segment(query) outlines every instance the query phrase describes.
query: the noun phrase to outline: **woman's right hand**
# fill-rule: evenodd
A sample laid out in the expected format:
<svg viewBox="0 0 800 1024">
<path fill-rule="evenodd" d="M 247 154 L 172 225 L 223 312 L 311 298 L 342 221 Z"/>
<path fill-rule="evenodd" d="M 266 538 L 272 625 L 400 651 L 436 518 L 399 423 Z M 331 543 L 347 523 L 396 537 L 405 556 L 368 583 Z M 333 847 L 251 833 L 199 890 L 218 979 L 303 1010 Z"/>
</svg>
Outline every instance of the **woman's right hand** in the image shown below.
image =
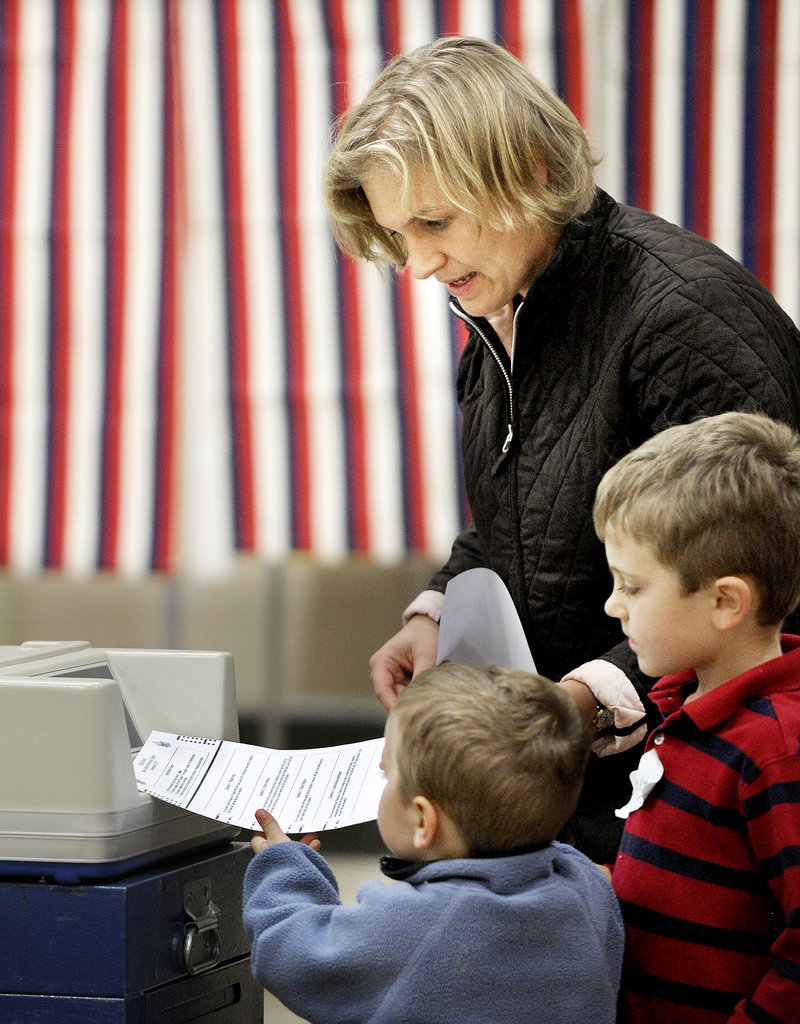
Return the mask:
<svg viewBox="0 0 800 1024">
<path fill-rule="evenodd" d="M 436 663 L 439 625 L 426 615 L 414 615 L 400 631 L 396 634 L 370 658 L 370 667 L 374 690 L 377 698 L 386 709 L 390 710 L 402 690 L 415 675 Z"/>
</svg>

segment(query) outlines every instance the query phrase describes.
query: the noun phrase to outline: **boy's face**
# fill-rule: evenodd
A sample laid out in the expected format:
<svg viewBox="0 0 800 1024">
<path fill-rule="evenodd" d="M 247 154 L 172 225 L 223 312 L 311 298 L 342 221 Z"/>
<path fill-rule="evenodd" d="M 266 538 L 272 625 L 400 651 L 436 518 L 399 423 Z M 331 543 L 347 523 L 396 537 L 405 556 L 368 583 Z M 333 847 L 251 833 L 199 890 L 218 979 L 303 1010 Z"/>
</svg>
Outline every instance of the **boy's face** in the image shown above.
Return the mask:
<svg viewBox="0 0 800 1024">
<path fill-rule="evenodd" d="M 390 714 L 386 724 L 385 737 L 381 766 L 388 780 L 382 794 L 378 810 L 377 821 L 380 834 L 387 847 L 395 856 L 410 860 L 419 859 L 421 853 L 415 848 L 413 840 L 416 822 L 416 813 L 412 802 L 407 800 L 399 784 L 395 752 L 398 739 L 398 727 L 394 716 Z"/>
<path fill-rule="evenodd" d="M 609 531 L 605 541 L 606 555 L 614 583 L 612 592 L 605 605 L 606 614 L 619 619 L 632 649 L 637 656 L 640 670 L 648 675 L 656 677 L 692 669 L 702 674 L 704 668 L 711 664 L 718 651 L 719 634 L 712 624 L 712 613 L 717 599 L 713 585 L 702 587 L 696 593 L 686 594 L 676 571 L 660 562 L 647 544 L 642 544 L 623 534 Z"/>
</svg>

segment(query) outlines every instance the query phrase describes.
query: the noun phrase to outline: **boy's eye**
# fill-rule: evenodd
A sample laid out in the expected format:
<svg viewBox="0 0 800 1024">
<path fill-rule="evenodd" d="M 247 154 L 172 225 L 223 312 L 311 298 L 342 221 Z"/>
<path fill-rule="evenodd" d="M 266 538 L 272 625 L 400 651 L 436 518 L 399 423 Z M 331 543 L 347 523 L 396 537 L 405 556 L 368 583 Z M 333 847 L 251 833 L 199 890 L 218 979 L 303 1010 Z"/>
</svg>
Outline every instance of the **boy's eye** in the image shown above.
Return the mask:
<svg viewBox="0 0 800 1024">
<path fill-rule="evenodd" d="M 638 592 L 640 588 L 623 583 L 619 584 L 617 589 L 626 596 L 633 596 Z"/>
</svg>

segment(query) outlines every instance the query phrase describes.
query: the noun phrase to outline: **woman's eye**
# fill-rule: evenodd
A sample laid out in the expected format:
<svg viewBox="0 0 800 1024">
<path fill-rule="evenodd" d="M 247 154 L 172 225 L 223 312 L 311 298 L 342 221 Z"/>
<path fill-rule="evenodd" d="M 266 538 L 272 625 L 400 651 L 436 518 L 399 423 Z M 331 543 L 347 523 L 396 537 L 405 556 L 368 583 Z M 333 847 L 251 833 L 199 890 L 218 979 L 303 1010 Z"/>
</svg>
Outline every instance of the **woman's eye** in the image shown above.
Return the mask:
<svg viewBox="0 0 800 1024">
<path fill-rule="evenodd" d="M 449 223 L 449 218 L 442 218 L 437 220 L 431 220 L 425 221 L 425 226 L 430 229 L 435 231 L 444 229 Z"/>
</svg>

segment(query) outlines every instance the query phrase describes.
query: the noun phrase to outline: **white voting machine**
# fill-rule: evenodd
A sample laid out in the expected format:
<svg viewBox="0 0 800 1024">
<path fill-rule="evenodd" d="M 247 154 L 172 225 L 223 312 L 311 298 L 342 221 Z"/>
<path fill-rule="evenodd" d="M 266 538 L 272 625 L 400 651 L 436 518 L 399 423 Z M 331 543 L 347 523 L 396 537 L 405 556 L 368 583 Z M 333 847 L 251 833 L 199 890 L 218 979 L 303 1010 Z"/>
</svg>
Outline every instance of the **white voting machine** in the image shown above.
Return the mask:
<svg viewBox="0 0 800 1024">
<path fill-rule="evenodd" d="M 131 757 L 154 729 L 238 740 L 238 725 L 232 655 L 220 652 L 92 648 L 86 641 L 30 642 L 17 646 L 0 646 L 0 874 L 51 875 L 66 881 L 107 876 L 234 837 L 239 830 L 229 824 L 201 817 L 138 791 Z"/>
</svg>

